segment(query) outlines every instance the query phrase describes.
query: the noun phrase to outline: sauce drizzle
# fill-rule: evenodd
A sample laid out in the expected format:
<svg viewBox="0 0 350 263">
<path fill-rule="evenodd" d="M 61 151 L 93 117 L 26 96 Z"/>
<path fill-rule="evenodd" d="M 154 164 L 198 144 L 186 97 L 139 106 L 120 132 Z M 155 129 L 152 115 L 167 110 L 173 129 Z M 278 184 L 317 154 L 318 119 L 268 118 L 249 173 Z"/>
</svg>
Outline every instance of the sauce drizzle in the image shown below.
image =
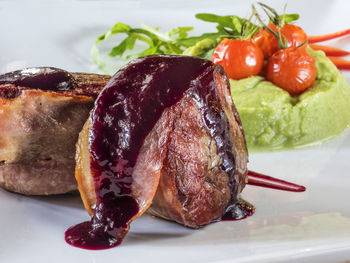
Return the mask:
<svg viewBox="0 0 350 263">
<path fill-rule="evenodd" d="M 238 179 L 235 173 L 235 159 L 229 131 L 229 125 L 227 117 L 222 109 L 216 88 L 215 73 L 226 77 L 222 68 L 209 61 L 194 57 L 158 55 L 145 57 L 134 60 L 114 75 L 97 99 L 92 114 L 92 123 L 90 132 L 89 149 L 91 158 L 90 164 L 95 186 L 97 201 L 91 221 L 85 222 L 72 227 L 67 230 L 65 236 L 67 242 L 74 246 L 87 249 L 103 249 L 113 247 L 120 244 L 128 230 L 131 220 L 139 211 L 138 205 L 131 192 L 133 170 L 143 141 L 159 119 L 164 110 L 178 102 L 185 95 L 192 96 L 201 110 L 203 120 L 216 144 L 218 153 L 221 159 L 220 169 L 227 173 L 230 179 L 229 185 L 231 189 L 231 204 L 237 203 L 238 187 Z"/>
<path fill-rule="evenodd" d="M 74 78 L 70 73 L 61 69 L 50 67 L 33 67 L 15 71 L 0 75 L 0 85 L 11 84 L 17 87 L 24 87 L 34 89 L 54 91 L 64 91 L 73 90 L 76 86 Z M 4 94 L 0 93 L 1 96 L 5 98 L 15 98 L 13 96 L 17 96 L 20 94 L 14 95 L 13 93 L 5 92 Z M 10 95 L 13 97 L 5 97 Z"/>
</svg>

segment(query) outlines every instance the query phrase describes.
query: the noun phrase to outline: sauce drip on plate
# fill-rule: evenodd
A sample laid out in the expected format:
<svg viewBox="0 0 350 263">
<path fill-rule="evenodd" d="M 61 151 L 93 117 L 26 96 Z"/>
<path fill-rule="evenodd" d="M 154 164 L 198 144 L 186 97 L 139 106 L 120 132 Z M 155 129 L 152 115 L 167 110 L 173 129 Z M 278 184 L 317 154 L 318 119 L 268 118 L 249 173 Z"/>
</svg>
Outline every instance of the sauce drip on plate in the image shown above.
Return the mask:
<svg viewBox="0 0 350 263">
<path fill-rule="evenodd" d="M 193 96 L 201 112 L 204 123 L 216 143 L 217 151 L 221 159 L 220 169 L 229 175 L 230 180 L 229 185 L 231 189 L 231 205 L 237 204 L 238 186 L 238 179 L 235 173 L 235 159 L 233 153 L 233 147 L 230 136 L 228 120 L 221 106 L 216 87 L 215 74 L 225 74 L 222 68 L 209 61 L 194 57 L 158 55 L 136 59 L 115 74 L 106 86 L 96 101 L 92 114 L 92 123 L 90 131 L 89 149 L 91 157 L 90 164 L 95 186 L 97 201 L 91 221 L 85 222 L 69 228 L 66 232 L 66 241 L 74 246 L 89 249 L 103 249 L 119 245 L 129 228 L 129 224 L 139 211 L 139 205 L 132 195 L 133 171 L 140 149 L 145 139 L 157 122 L 165 109 L 177 103 L 185 94 Z"/>
</svg>

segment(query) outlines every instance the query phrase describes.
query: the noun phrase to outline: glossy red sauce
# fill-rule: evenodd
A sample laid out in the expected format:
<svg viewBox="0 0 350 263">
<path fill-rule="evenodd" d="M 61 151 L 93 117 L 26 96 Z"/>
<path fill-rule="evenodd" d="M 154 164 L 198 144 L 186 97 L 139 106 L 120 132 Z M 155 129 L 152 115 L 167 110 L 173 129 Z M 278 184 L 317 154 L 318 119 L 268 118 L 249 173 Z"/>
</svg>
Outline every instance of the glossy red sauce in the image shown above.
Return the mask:
<svg viewBox="0 0 350 263">
<path fill-rule="evenodd" d="M 232 204 L 237 203 L 238 179 L 235 173 L 235 159 L 232 153 L 233 147 L 229 133 L 229 124 L 227 118 L 222 109 L 217 93 L 214 74 L 225 74 L 222 68 L 207 60 L 186 56 L 149 56 L 135 60 L 115 74 L 97 99 L 92 114 L 92 124 L 90 134 L 91 169 L 93 174 L 97 198 L 97 202 L 91 221 L 82 223 L 68 229 L 66 233 L 66 241 L 74 246 L 89 249 L 102 249 L 119 245 L 127 231 L 132 218 L 139 212 L 138 204 L 131 194 L 132 174 L 139 152 L 144 140 L 159 119 L 164 110 L 177 102 L 186 94 L 194 97 L 202 113 L 203 120 L 211 135 L 215 139 L 218 152 L 222 161 L 221 169 L 229 175 L 232 198 Z"/>
<path fill-rule="evenodd" d="M 248 171 L 247 178 L 248 176 L 248 185 L 252 185 L 260 187 L 270 188 L 278 190 L 286 191 L 299 192 L 303 192 L 307 189 L 304 186 L 296 184 L 276 178 L 262 174 L 252 171 Z M 240 198 L 222 217 L 220 221 L 232 221 L 244 219 L 249 216 L 254 215 L 255 210 L 254 206 L 248 202 Z"/>
<path fill-rule="evenodd" d="M 238 202 L 237 202 L 231 206 L 221 218 L 219 221 L 235 221 L 244 219 L 248 217 L 249 216 L 253 215 L 255 211 L 255 207 L 253 205 L 246 201 L 242 199 L 238 199 Z"/>
<path fill-rule="evenodd" d="M 13 99 L 17 97 L 21 94 L 21 90 L 14 85 L 12 84 L 0 84 L 0 97 L 6 99 Z"/>
<path fill-rule="evenodd" d="M 74 79 L 72 75 L 68 72 L 57 68 L 49 67 L 36 67 L 34 68 L 28 68 L 21 70 L 19 70 L 0 75 L 0 97 L 10 99 L 17 97 L 20 93 L 18 89 L 15 89 L 15 87 L 24 87 L 34 89 L 56 91 L 65 91 L 72 90 L 76 87 Z"/>
<path fill-rule="evenodd" d="M 228 122 L 221 108 L 216 92 L 216 84 L 213 76 L 215 72 L 223 75 L 222 69 L 207 61 L 191 57 L 151 56 L 146 59 L 140 59 L 117 73 L 108 84 L 106 89 L 98 99 L 92 116 L 93 120 L 93 135 L 90 146 L 90 151 L 93 157 L 91 163 L 95 184 L 96 192 L 98 199 L 91 221 L 84 222 L 68 229 L 65 234 L 66 241 L 75 246 L 87 249 L 104 249 L 119 245 L 127 231 L 131 218 L 137 214 L 139 210 L 136 200 L 131 196 L 132 172 L 140 149 L 145 138 L 154 126 L 164 110 L 179 101 L 186 93 L 195 97 L 200 108 L 206 125 L 215 141 L 223 164 L 220 168 L 230 175 L 230 184 L 232 191 L 232 200 L 221 220 L 238 220 L 246 218 L 254 213 L 254 207 L 246 201 L 237 198 L 237 179 L 234 175 L 235 162 L 228 130 Z M 75 81 L 71 74 L 61 69 L 46 67 L 40 68 L 29 68 L 0 75 L 0 96 L 9 99 L 19 96 L 21 90 L 16 87 L 25 87 L 35 89 L 55 91 L 67 91 L 76 88 Z M 305 191 L 304 187 L 264 175 L 249 171 L 248 176 L 249 180 L 248 184 L 288 191 Z"/>
</svg>

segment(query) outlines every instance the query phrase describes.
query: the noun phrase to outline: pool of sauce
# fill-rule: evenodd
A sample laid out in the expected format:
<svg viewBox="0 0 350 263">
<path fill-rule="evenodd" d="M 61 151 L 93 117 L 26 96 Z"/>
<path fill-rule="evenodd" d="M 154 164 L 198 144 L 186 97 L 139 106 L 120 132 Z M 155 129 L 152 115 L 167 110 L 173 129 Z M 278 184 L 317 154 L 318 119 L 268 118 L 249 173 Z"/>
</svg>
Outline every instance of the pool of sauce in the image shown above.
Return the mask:
<svg viewBox="0 0 350 263">
<path fill-rule="evenodd" d="M 254 206 L 248 202 L 240 198 L 239 198 L 237 202 L 230 206 L 224 214 L 219 221 L 235 221 L 244 219 L 254 214 L 255 210 Z"/>
<path fill-rule="evenodd" d="M 249 170 L 247 175 L 248 179 L 248 185 L 252 185 L 260 187 L 269 188 L 283 191 L 298 192 L 303 192 L 307 189 L 304 186 L 296 184 L 283 180 Z M 248 202 L 240 198 L 239 198 L 237 202 L 230 206 L 228 208 L 226 212 L 219 221 L 232 221 L 241 220 L 246 218 L 254 214 L 255 210 L 254 206 Z"/>
<path fill-rule="evenodd" d="M 112 247 L 120 244 L 129 227 L 131 220 L 139 211 L 138 205 L 131 192 L 133 170 L 140 150 L 145 138 L 155 125 L 165 109 L 175 104 L 186 94 L 193 96 L 201 111 L 204 122 L 215 141 L 222 164 L 219 168 L 229 175 L 231 184 L 232 204 L 237 202 L 238 189 L 235 171 L 235 159 L 233 153 L 232 144 L 229 134 L 229 123 L 222 109 L 217 93 L 214 74 L 224 74 L 220 67 L 207 60 L 186 56 L 149 56 L 135 60 L 115 74 L 97 99 L 92 115 L 92 120 L 89 149 L 91 156 L 90 166 L 94 180 L 97 200 L 91 221 L 85 222 L 72 227 L 67 230 L 65 235 L 67 242 L 74 246 L 89 249 L 100 249 Z"/>
<path fill-rule="evenodd" d="M 254 213 L 254 206 L 243 200 L 238 198 L 238 179 L 235 173 L 235 157 L 229 131 L 229 123 L 220 103 L 217 93 L 214 75 L 218 74 L 225 75 L 221 67 L 214 64 L 209 61 L 193 57 L 159 55 L 136 59 L 114 75 L 96 101 L 92 114 L 92 124 L 90 130 L 89 150 L 90 154 L 90 166 L 95 185 L 96 203 L 91 220 L 71 227 L 65 232 L 65 238 L 68 243 L 77 247 L 96 250 L 114 247 L 120 244 L 128 230 L 132 218 L 139 213 L 138 202 L 132 197 L 132 174 L 140 150 L 146 137 L 155 125 L 165 109 L 175 104 L 185 95 L 193 96 L 201 112 L 204 123 L 214 140 L 222 163 L 219 168 L 230 176 L 231 202 L 221 220 L 241 220 Z M 270 178 L 264 177 L 264 183 L 258 180 L 259 174 L 254 174 L 256 184 L 276 183 Z"/>
</svg>

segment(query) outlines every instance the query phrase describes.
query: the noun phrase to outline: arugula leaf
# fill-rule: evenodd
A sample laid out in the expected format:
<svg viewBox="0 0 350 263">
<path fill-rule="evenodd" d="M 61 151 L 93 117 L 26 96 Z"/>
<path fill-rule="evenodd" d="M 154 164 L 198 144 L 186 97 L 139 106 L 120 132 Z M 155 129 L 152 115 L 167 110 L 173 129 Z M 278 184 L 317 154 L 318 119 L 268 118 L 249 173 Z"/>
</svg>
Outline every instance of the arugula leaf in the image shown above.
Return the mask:
<svg viewBox="0 0 350 263">
<path fill-rule="evenodd" d="M 216 39 L 212 39 L 206 38 L 202 40 L 201 40 L 194 45 L 186 49 L 183 54 L 185 55 L 201 57 L 202 58 L 211 59 L 211 57 L 216 47 L 219 43 Z"/>
<path fill-rule="evenodd" d="M 125 56 L 126 58 L 131 57 L 137 57 L 152 54 L 182 54 L 184 50 L 188 47 L 189 43 L 182 43 L 182 40 L 188 39 L 188 32 L 194 29 L 191 27 L 179 27 L 164 33 L 159 32 L 158 28 L 142 25 L 142 28 L 133 28 L 128 25 L 119 22 L 96 40 L 95 46 L 101 42 L 113 36 L 120 34 L 126 34 L 126 36 L 118 45 L 113 47 L 109 53 L 109 56 L 114 57 L 118 56 L 121 57 Z M 147 47 L 135 54 L 126 55 L 126 51 L 130 50 L 134 50 L 137 41 L 143 42 Z M 192 39 L 190 43 L 194 43 Z"/>
<path fill-rule="evenodd" d="M 97 39 L 91 51 L 91 55 L 95 63 L 105 72 L 110 73 L 131 59 L 142 56 L 154 54 L 177 54 L 197 56 L 208 59 L 210 59 L 216 47 L 223 38 L 247 38 L 255 34 L 261 27 L 251 22 L 250 19 L 246 19 L 233 15 L 222 16 L 208 13 L 198 13 L 194 17 L 205 22 L 216 23 L 216 32 L 207 33 L 197 36 L 190 36 L 189 32 L 193 30 L 193 27 L 178 27 L 166 32 L 160 32 L 158 28 L 145 25 L 141 25 L 141 28 L 134 28 L 126 24 L 119 22 Z M 106 52 L 100 52 L 99 47 L 100 42 L 104 41 L 113 36 L 119 35 L 125 36 L 121 41 L 108 52 L 108 57 L 105 56 Z M 293 22 L 299 18 L 299 14 L 285 14 L 278 17 L 285 23 Z M 113 67 L 110 61 L 107 57 L 111 58 L 118 57 L 118 61 Z"/>
<path fill-rule="evenodd" d="M 109 55 L 113 57 L 117 56 L 121 56 L 127 49 L 132 50 L 134 47 L 136 40 L 137 39 L 130 36 L 129 36 L 123 40 L 118 46 L 113 47 L 111 51 L 110 50 Z"/>
<path fill-rule="evenodd" d="M 218 32 L 221 36 L 221 38 L 227 37 L 228 38 L 235 38 L 245 33 L 244 30 L 245 29 L 247 34 L 252 35 L 256 33 L 260 28 L 260 27 L 254 24 L 248 20 L 234 15 L 222 16 L 217 15 L 208 13 L 199 13 L 195 15 L 196 18 L 206 22 L 217 23 L 217 27 Z"/>
<path fill-rule="evenodd" d="M 287 14 L 279 15 L 276 10 L 269 6 L 263 3 L 259 2 L 258 3 L 263 9 L 263 10 L 268 17 L 269 17 L 269 21 L 275 24 L 275 25 L 279 25 L 281 27 L 286 23 L 290 23 L 299 19 L 299 14 Z M 254 5 L 253 4 L 253 9 L 256 12 Z M 258 13 L 254 14 L 257 15 L 257 14 Z M 285 7 L 286 9 L 286 4 Z"/>
<path fill-rule="evenodd" d="M 221 38 L 222 34 L 218 33 L 205 33 L 201 35 L 200 36 L 190 37 L 183 39 L 178 39 L 176 42 L 183 46 L 187 48 L 191 47 L 195 45 L 202 40 L 208 39 L 217 41 Z"/>
<path fill-rule="evenodd" d="M 284 23 L 290 23 L 295 21 L 299 19 L 300 15 L 299 17 L 299 14 L 294 13 L 292 14 L 284 14 L 279 16 L 282 21 L 284 21 Z"/>
<path fill-rule="evenodd" d="M 193 27 L 179 27 L 174 29 L 173 29 L 168 32 L 169 36 L 171 36 L 178 35 L 178 39 L 184 39 L 188 37 L 188 32 L 193 30 L 195 28 Z"/>
<path fill-rule="evenodd" d="M 180 27 L 176 28 L 164 33 L 159 32 L 158 28 L 150 27 L 151 26 L 141 25 L 144 29 L 158 37 L 158 44 L 154 46 L 156 46 L 158 51 L 157 54 L 182 54 L 184 50 L 184 46 L 181 44 L 181 40 L 186 38 L 188 37 L 188 33 L 186 32 L 193 30 L 193 27 Z"/>
</svg>

